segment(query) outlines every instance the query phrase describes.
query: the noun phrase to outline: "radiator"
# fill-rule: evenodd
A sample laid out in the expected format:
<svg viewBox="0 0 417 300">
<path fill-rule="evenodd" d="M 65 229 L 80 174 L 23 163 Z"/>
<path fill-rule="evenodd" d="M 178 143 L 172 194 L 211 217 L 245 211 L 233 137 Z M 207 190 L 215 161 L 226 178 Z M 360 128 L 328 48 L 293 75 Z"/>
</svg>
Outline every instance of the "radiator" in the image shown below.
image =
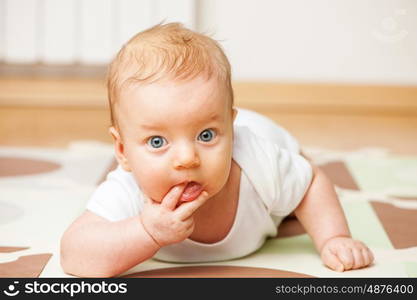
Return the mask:
<svg viewBox="0 0 417 300">
<path fill-rule="evenodd" d="M 0 0 L 0 62 L 14 64 L 32 64 L 67 65 L 77 64 L 86 65 L 100 65 L 107 64 L 124 43 L 134 34 L 162 21 L 168 22 L 175 21 L 181 22 L 191 28 L 195 28 L 195 0 L 35 0 Z"/>
</svg>

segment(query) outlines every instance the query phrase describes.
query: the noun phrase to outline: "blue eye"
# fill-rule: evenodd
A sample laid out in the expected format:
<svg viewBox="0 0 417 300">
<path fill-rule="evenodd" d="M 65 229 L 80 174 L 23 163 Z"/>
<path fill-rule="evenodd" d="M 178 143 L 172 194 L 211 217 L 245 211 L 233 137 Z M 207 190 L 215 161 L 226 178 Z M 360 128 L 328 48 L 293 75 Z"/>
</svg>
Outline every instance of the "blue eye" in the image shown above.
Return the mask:
<svg viewBox="0 0 417 300">
<path fill-rule="evenodd" d="M 207 129 L 200 133 L 198 139 L 202 141 L 207 142 L 211 141 L 216 135 L 215 131 L 211 129 Z"/>
<path fill-rule="evenodd" d="M 166 141 L 163 137 L 159 136 L 153 136 L 155 137 L 151 137 L 148 141 L 147 144 L 154 148 L 159 148 L 163 146 L 164 145 L 164 141 Z"/>
</svg>

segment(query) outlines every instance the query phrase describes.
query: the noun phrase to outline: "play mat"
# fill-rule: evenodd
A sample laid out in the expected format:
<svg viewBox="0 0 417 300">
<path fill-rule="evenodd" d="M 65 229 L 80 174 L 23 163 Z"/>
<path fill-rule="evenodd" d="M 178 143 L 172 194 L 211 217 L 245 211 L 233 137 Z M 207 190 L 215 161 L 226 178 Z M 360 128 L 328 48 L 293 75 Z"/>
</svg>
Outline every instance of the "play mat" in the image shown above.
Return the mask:
<svg viewBox="0 0 417 300">
<path fill-rule="evenodd" d="M 173 264 L 150 259 L 122 274 L 127 277 L 417 277 L 417 157 L 394 155 L 383 149 L 369 148 L 351 152 L 344 152 L 315 148 L 306 148 L 304 152 L 317 164 L 321 166 L 335 184 L 354 238 L 364 241 L 374 251 L 375 263 L 368 268 L 340 273 L 332 271 L 323 265 L 310 239 L 296 219 L 290 217 L 280 225 L 278 237 L 269 239 L 260 250 L 243 258 L 224 262 L 197 264 Z M 90 195 L 115 165 L 112 145 L 91 141 L 73 142 L 67 149 L 44 148 L 0 147 L 0 277 L 69 277 L 62 270 L 59 263 L 59 242 L 63 232 L 76 217 L 81 214 Z"/>
</svg>

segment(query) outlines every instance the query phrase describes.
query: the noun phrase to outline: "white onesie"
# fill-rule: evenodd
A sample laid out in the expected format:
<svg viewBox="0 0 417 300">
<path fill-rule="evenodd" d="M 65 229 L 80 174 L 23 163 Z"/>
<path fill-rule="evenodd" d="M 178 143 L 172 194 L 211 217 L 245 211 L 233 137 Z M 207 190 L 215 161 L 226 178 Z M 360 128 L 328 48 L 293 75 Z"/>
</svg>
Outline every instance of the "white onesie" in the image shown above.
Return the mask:
<svg viewBox="0 0 417 300">
<path fill-rule="evenodd" d="M 277 236 L 277 227 L 285 216 L 289 214 L 298 206 L 311 182 L 312 176 L 312 169 L 310 165 L 299 153 L 299 146 L 295 139 L 285 130 L 266 117 L 251 111 L 243 109 L 238 109 L 238 114 L 234 123 L 233 159 L 241 168 L 241 176 L 239 197 L 236 215 L 231 230 L 223 240 L 210 244 L 202 243 L 187 239 L 179 243 L 163 247 L 155 254 L 154 258 L 165 261 L 180 262 L 197 262 L 218 261 L 232 259 L 247 255 L 259 249 L 268 237 Z M 87 209 L 96 214 L 111 221 L 117 221 L 140 214 L 143 207 L 143 195 L 130 172 L 125 171 L 120 166 L 107 175 L 107 179 L 96 190 L 87 204 Z"/>
</svg>

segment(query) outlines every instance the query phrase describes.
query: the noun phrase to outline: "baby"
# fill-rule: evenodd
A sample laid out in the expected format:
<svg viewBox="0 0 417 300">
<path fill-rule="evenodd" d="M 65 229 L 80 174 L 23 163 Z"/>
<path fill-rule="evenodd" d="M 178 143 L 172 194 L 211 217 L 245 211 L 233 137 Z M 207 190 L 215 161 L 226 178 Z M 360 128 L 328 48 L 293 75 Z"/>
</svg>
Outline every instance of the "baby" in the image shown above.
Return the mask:
<svg viewBox="0 0 417 300">
<path fill-rule="evenodd" d="M 254 112 L 233 107 L 230 64 L 218 43 L 204 35 L 193 32 L 176 23 L 154 26 L 134 36 L 120 51 L 109 67 L 108 88 L 112 125 L 109 130 L 114 140 L 115 153 L 119 165 L 96 190 L 89 202 L 86 210 L 66 231 L 61 242 L 61 263 L 65 272 L 84 277 L 104 277 L 115 276 L 150 258 L 174 262 L 202 262 L 227 260 L 247 255 L 259 249 L 267 238 L 276 236 L 278 226 L 285 217 L 294 213 L 309 234 L 324 264 L 333 270 L 340 271 L 362 268 L 371 264 L 373 260 L 372 252 L 361 242 L 352 239 L 333 185 L 320 169 L 314 166 L 301 155 L 298 143 L 289 133 L 270 120 Z"/>
</svg>

